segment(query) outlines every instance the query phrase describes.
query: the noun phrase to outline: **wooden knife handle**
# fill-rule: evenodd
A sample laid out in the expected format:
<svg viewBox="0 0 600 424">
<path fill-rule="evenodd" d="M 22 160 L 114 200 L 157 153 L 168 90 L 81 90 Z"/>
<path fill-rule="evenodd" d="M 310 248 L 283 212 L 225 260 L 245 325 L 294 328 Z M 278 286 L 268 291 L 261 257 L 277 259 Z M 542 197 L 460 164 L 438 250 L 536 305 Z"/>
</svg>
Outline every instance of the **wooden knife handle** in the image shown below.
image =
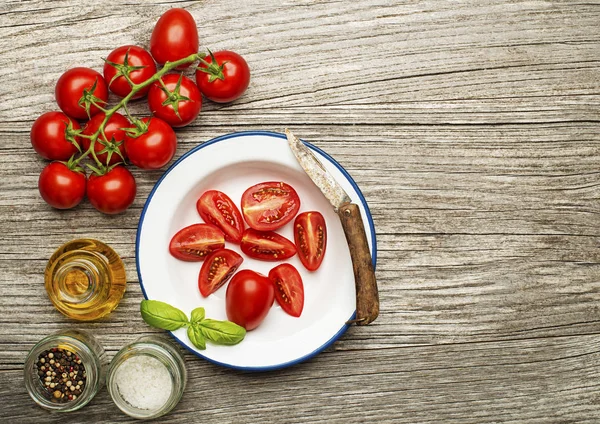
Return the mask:
<svg viewBox="0 0 600 424">
<path fill-rule="evenodd" d="M 338 214 L 349 246 L 355 279 L 356 295 L 356 319 L 350 322 L 356 322 L 357 325 L 367 325 L 376 319 L 379 313 L 379 301 L 378 290 L 373 267 L 372 260 L 359 208 L 356 204 L 350 203 L 344 203 L 338 210 Z"/>
</svg>

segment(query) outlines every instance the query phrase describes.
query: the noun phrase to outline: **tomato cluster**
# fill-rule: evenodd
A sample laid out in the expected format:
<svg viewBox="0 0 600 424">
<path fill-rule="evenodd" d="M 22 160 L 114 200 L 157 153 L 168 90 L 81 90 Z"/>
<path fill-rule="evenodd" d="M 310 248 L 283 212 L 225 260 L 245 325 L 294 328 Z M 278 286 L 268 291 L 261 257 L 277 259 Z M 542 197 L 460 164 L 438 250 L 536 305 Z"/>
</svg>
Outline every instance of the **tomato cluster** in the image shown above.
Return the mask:
<svg viewBox="0 0 600 424">
<path fill-rule="evenodd" d="M 151 35 L 149 51 L 134 45 L 121 46 L 109 53 L 105 60 L 102 74 L 90 68 L 78 67 L 68 70 L 58 79 L 55 89 L 55 97 L 60 110 L 43 114 L 33 124 L 30 136 L 32 145 L 37 153 L 45 159 L 53 161 L 41 172 L 38 185 L 41 196 L 50 205 L 59 209 L 69 209 L 79 204 L 86 195 L 94 207 L 104 213 L 113 214 L 123 212 L 133 203 L 136 193 L 136 183 L 132 174 L 124 165 L 128 162 L 142 169 L 159 169 L 169 163 L 176 153 L 177 138 L 173 128 L 186 126 L 196 119 L 202 107 L 202 96 L 214 102 L 230 102 L 240 97 L 249 86 L 250 70 L 242 56 L 230 51 L 209 52 L 208 56 L 198 52 L 199 42 L 197 26 L 191 14 L 184 9 L 174 8 L 164 13 L 157 22 Z M 146 97 L 150 115 L 139 118 L 130 115 L 126 104 L 133 99 Z M 176 69 L 183 70 L 198 61 L 194 81 L 181 73 L 168 73 Z M 122 99 L 114 107 L 108 108 L 109 91 Z M 88 179 L 81 163 L 88 156 L 91 163 L 87 165 L 92 172 Z"/>
<path fill-rule="evenodd" d="M 169 251 L 175 258 L 186 261 L 203 261 L 198 278 L 198 287 L 202 296 L 207 297 L 229 282 L 226 293 L 226 311 L 228 319 L 248 330 L 255 328 L 264 320 L 276 298 L 283 311 L 295 317 L 300 317 L 304 304 L 304 287 L 300 273 L 292 264 L 284 263 L 275 267 L 265 276 L 251 270 L 238 270 L 244 258 L 235 251 L 225 248 L 225 241 L 240 245 L 241 252 L 250 257 L 265 261 L 280 261 L 293 257 L 297 252 L 302 263 L 308 270 L 313 271 L 320 267 L 326 250 L 327 232 L 324 217 L 317 211 L 298 212 L 300 208 L 300 200 L 295 188 L 283 182 L 264 182 L 248 188 L 243 194 L 241 200 L 241 211 L 228 195 L 217 190 L 208 190 L 201 195 L 196 204 L 197 211 L 205 223 L 192 224 L 178 231 L 170 240 Z M 275 232 L 294 219 L 294 243 Z"/>
</svg>

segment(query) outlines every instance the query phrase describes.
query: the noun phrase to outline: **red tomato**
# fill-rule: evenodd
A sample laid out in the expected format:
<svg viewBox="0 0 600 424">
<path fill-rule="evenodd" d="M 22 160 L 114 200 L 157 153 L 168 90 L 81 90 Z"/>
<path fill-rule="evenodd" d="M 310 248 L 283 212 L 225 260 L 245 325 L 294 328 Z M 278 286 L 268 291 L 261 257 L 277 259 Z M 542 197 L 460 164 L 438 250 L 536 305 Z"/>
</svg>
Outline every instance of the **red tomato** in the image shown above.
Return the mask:
<svg viewBox="0 0 600 424">
<path fill-rule="evenodd" d="M 284 237 L 272 231 L 264 232 L 257 231 L 253 229 L 247 229 L 244 233 L 241 242 L 241 250 L 247 255 L 253 258 L 266 261 L 277 261 L 289 258 L 296 254 L 296 248 L 292 242 Z"/>
<path fill-rule="evenodd" d="M 271 231 L 280 228 L 294 218 L 300 207 L 300 200 L 295 190 L 289 185 L 283 182 L 265 182 L 253 186 L 249 188 L 243 193 L 241 203 L 243 216 L 247 224 L 252 228 L 261 231 Z"/>
<path fill-rule="evenodd" d="M 158 81 L 153 83 L 148 94 L 148 103 L 151 111 L 154 115 L 163 120 L 173 127 L 182 127 L 189 124 L 197 117 L 200 112 L 202 104 L 200 91 L 191 79 L 177 74 L 168 74 L 162 77 L 166 89 Z"/>
<path fill-rule="evenodd" d="M 45 159 L 54 160 L 67 160 L 74 154 L 78 152 L 75 143 L 81 144 L 81 139 L 68 133 L 67 129 L 74 130 L 80 130 L 79 124 L 61 112 L 47 112 L 37 118 L 31 129 L 30 138 L 33 147 L 37 153 Z"/>
<path fill-rule="evenodd" d="M 78 205 L 85 196 L 86 188 L 86 178 L 84 173 L 72 170 L 62 162 L 52 162 L 43 169 L 40 175 L 38 183 L 39 192 L 46 203 L 55 208 L 60 209 L 68 209 Z"/>
<path fill-rule="evenodd" d="M 295 242 L 301 262 L 308 270 L 313 271 L 319 268 L 325 255 L 327 240 L 327 231 L 324 217 L 318 212 L 313 211 L 301 213 L 297 216 L 294 223 L 294 238 Z"/>
<path fill-rule="evenodd" d="M 178 259 L 186 261 L 202 261 L 211 253 L 219 249 L 223 249 L 225 245 L 225 241 L 223 233 L 217 228 L 208 224 L 193 224 L 182 229 L 175 234 L 170 241 L 169 248 L 171 255 Z"/>
<path fill-rule="evenodd" d="M 106 137 L 99 135 L 95 143 L 94 148 L 97 158 L 105 165 L 111 165 L 123 161 L 126 156 L 124 141 L 126 137 L 126 133 L 124 129 L 132 126 L 126 117 L 118 113 L 114 113 L 108 121 L 104 129 L 104 133 Z M 88 121 L 83 130 L 82 134 L 91 135 L 97 131 L 105 118 L 104 112 L 96 115 Z M 91 142 L 88 138 L 82 138 L 83 147 L 86 151 L 89 147 Z M 120 152 L 123 158 L 116 152 Z M 110 153 L 110 160 L 108 157 Z"/>
<path fill-rule="evenodd" d="M 246 90 L 250 81 L 250 69 L 243 57 L 236 53 L 231 51 L 217 51 L 204 58 L 199 65 L 199 69 L 196 72 L 196 82 L 200 90 L 205 97 L 213 101 L 220 103 L 230 102 L 240 97 Z"/>
<path fill-rule="evenodd" d="M 79 103 L 85 92 L 89 92 L 94 97 L 94 101 L 100 105 L 107 103 L 108 97 L 108 89 L 106 83 L 101 74 L 96 71 L 89 68 L 77 67 L 67 71 L 58 79 L 55 89 L 55 94 L 56 100 L 60 108 L 64 113 L 73 118 L 83 120 L 88 118 L 100 112 L 98 108 L 88 102 L 89 112 L 89 116 L 84 103 Z"/>
<path fill-rule="evenodd" d="M 222 230 L 225 235 L 225 240 L 235 243 L 240 243 L 244 229 L 244 224 L 241 214 L 235 204 L 226 194 L 216 190 L 210 190 L 202 194 L 197 202 L 196 207 L 201 217 L 205 222 L 213 224 Z"/>
<path fill-rule="evenodd" d="M 88 198 L 93 207 L 102 212 L 108 214 L 116 214 L 125 211 L 134 201 L 136 194 L 136 183 L 132 174 L 123 165 L 117 165 L 105 174 L 100 176 L 93 174 L 88 178 L 87 191 Z"/>
<path fill-rule="evenodd" d="M 199 275 L 198 283 L 199 289 L 203 297 L 207 297 L 221 287 L 231 278 L 243 261 L 243 258 L 237 253 L 228 249 L 221 249 L 210 253 L 202 265 Z"/>
<path fill-rule="evenodd" d="M 155 117 L 147 118 L 141 118 L 141 124 L 145 132 L 136 137 L 130 134 L 127 135 L 125 141 L 125 149 L 128 158 L 131 163 L 136 166 L 143 169 L 158 169 L 164 166 L 172 159 L 176 152 L 177 144 L 177 138 L 175 132 L 167 123 L 160 119 Z"/>
<path fill-rule="evenodd" d="M 150 51 L 155 60 L 160 64 L 164 64 L 168 61 L 173 62 L 198 52 L 199 44 L 199 38 L 196 23 L 192 15 L 186 10 L 179 8 L 172 8 L 163 14 L 157 22 L 153 30 L 150 41 Z M 189 64 L 178 67 L 180 69 L 187 68 Z"/>
<path fill-rule="evenodd" d="M 270 271 L 268 276 L 274 285 L 275 289 L 275 297 L 284 311 L 290 315 L 298 318 L 302 313 L 304 302 L 304 289 L 302 280 L 300 274 L 293 265 L 285 263 L 274 268 Z"/>
<path fill-rule="evenodd" d="M 126 45 L 113 50 L 106 59 L 103 71 L 105 80 L 108 84 L 109 89 L 118 96 L 123 97 L 127 96 L 131 91 L 131 86 L 125 76 L 128 75 L 130 80 L 135 84 L 142 83 L 151 77 L 156 73 L 156 65 L 150 53 L 144 49 L 140 47 L 132 45 Z M 135 99 L 145 96 L 151 87 L 147 86 L 136 93 L 132 98 Z"/>
<path fill-rule="evenodd" d="M 250 270 L 243 270 L 235 274 L 227 287 L 226 296 L 226 312 L 229 320 L 243 327 L 249 331 L 254 329 L 259 326 L 268 313 L 274 301 L 274 289 L 272 284 L 268 278 L 263 275 Z"/>
</svg>

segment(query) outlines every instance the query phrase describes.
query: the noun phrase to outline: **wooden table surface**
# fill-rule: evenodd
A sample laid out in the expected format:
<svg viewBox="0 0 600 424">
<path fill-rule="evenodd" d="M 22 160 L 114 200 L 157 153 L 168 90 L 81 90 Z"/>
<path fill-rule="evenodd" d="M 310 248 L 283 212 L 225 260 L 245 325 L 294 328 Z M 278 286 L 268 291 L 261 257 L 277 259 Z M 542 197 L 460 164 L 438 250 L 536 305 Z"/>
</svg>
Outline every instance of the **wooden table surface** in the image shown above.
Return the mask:
<svg viewBox="0 0 600 424">
<path fill-rule="evenodd" d="M 58 109 L 53 96 L 55 81 L 69 67 L 86 66 L 101 70 L 103 57 L 121 44 L 147 45 L 155 21 L 168 7 L 186 7 L 197 20 L 202 46 L 237 51 L 246 57 L 252 69 L 252 85 L 241 99 L 225 106 L 206 102 L 198 120 L 178 132 L 178 156 L 215 136 L 250 129 L 281 131 L 287 127 L 332 155 L 356 180 L 371 207 L 378 239 L 377 273 L 382 314 L 371 326 L 351 328 L 332 346 L 309 361 L 283 370 L 260 374 L 236 372 L 186 354 L 189 383 L 180 405 L 160 422 L 360 423 L 365 422 L 599 422 L 600 414 L 600 3 L 593 1 L 318 1 L 222 0 L 158 2 L 3 0 L 0 6 L 0 240 L 0 422 L 133 422 L 116 408 L 104 389 L 84 410 L 68 415 L 52 415 L 37 407 L 26 394 L 22 374 L 24 358 L 34 343 L 55 330 L 76 325 L 94 332 L 111 357 L 122 345 L 152 331 L 137 313 L 142 297 L 137 279 L 134 248 L 138 220 L 147 195 L 163 172 L 134 170 L 139 192 L 132 208 L 118 216 L 102 216 L 87 202 L 70 211 L 53 210 L 39 198 L 37 177 L 46 163 L 32 150 L 28 135 L 33 121 L 44 112 Z M 47 259 L 59 245 L 76 237 L 95 237 L 113 246 L 125 261 L 128 278 L 127 293 L 117 310 L 105 321 L 80 325 L 63 317 L 51 306 L 42 284 Z M 141 116 L 146 111 L 143 101 L 132 109 Z"/>
</svg>

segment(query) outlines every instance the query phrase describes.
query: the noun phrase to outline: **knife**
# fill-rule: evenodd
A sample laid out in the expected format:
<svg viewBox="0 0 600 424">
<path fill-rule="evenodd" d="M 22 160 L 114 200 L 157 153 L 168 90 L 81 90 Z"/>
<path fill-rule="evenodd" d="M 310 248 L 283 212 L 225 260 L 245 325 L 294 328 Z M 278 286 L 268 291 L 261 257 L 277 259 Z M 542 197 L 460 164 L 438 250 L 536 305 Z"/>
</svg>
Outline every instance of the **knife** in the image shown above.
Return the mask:
<svg viewBox="0 0 600 424">
<path fill-rule="evenodd" d="M 352 261 L 355 280 L 356 294 L 356 318 L 346 323 L 355 323 L 359 325 L 367 325 L 376 319 L 379 313 L 379 301 L 378 290 L 373 267 L 372 260 L 363 223 L 358 205 L 354 204 L 346 192 L 326 169 L 307 146 L 306 146 L 287 129 L 285 131 L 289 145 L 300 165 L 332 205 L 339 217 L 347 240 Z"/>
</svg>

